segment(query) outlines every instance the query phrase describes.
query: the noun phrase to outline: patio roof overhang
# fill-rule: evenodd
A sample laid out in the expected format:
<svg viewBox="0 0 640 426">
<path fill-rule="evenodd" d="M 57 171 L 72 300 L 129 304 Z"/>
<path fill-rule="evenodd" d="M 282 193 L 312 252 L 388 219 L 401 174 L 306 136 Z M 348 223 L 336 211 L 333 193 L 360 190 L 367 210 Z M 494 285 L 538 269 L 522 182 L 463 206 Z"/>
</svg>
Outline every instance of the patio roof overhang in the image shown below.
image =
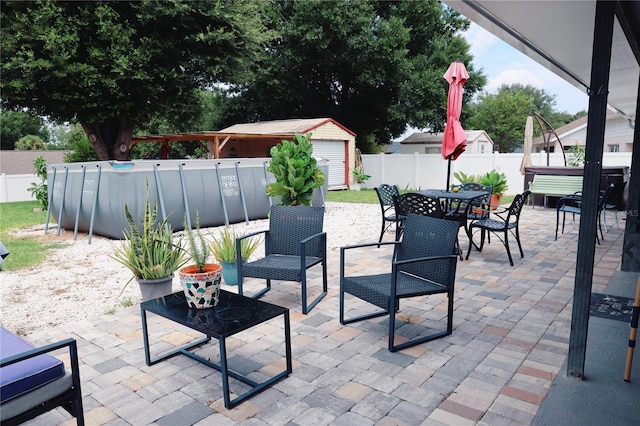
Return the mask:
<svg viewBox="0 0 640 426">
<path fill-rule="evenodd" d="M 567 370 L 567 375 L 580 379 L 584 377 L 588 325 L 594 265 L 597 209 L 606 117 L 608 105 L 625 115 L 634 126 L 638 108 L 640 77 L 640 2 L 595 0 L 579 1 L 559 1 L 443 0 L 446 4 L 576 86 L 586 90 L 589 100 L 583 192 L 583 213 L 580 222 Z M 638 217 L 640 186 L 640 129 L 634 127 L 633 149 L 622 262 L 622 270 L 640 271 L 640 221 Z"/>
<path fill-rule="evenodd" d="M 597 1 L 513 1 L 505 0 L 473 1 L 445 0 L 446 4 L 580 89 L 590 93 L 591 66 L 593 53 L 594 29 Z M 640 2 L 628 1 L 615 1 L 617 20 L 614 24 L 608 99 L 608 104 L 629 118 L 635 121 L 638 88 L 640 73 Z"/>
</svg>

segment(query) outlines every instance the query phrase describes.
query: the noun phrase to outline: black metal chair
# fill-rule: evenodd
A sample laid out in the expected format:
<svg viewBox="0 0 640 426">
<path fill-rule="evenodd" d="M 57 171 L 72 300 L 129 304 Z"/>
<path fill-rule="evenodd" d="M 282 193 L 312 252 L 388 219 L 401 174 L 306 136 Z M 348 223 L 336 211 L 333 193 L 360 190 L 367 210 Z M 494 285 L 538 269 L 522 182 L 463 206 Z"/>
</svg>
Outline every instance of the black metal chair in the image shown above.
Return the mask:
<svg viewBox="0 0 640 426">
<path fill-rule="evenodd" d="M 378 197 L 381 209 L 381 215 L 382 221 L 379 242 L 381 242 L 385 232 L 392 226 L 396 225 L 396 235 L 397 231 L 398 223 L 401 222 L 401 218 L 396 214 L 393 198 L 394 195 L 400 195 L 399 188 L 395 185 L 382 184 L 378 187 L 374 188 Z"/>
<path fill-rule="evenodd" d="M 396 241 L 400 240 L 403 233 L 404 219 L 410 214 L 416 214 L 441 219 L 445 218 L 439 199 L 417 193 L 409 192 L 407 193 L 393 196 L 393 200 L 396 213 L 400 218 L 396 228 Z"/>
<path fill-rule="evenodd" d="M 455 222 L 410 213 L 404 221 L 404 233 L 402 241 L 363 244 L 340 247 L 340 323 L 347 324 L 384 315 L 389 315 L 389 338 L 388 349 L 392 352 L 432 340 L 452 333 L 454 287 L 457 259 L 455 252 L 455 243 L 459 227 Z M 396 313 L 400 308 L 400 300 L 406 298 L 424 296 L 434 294 L 447 294 L 447 310 L 446 329 L 430 334 L 417 333 L 413 325 L 407 326 L 413 338 L 400 344 L 395 345 L 396 321 Z M 346 276 L 347 252 L 351 258 L 358 252 L 353 249 L 366 249 L 380 244 L 385 245 L 395 245 L 391 265 L 390 273 L 361 276 Z M 382 309 L 371 313 L 345 319 L 345 294 L 349 294 Z"/>
<path fill-rule="evenodd" d="M 243 277 L 249 277 L 266 279 L 266 288 L 252 295 L 253 298 L 258 298 L 271 289 L 271 280 L 294 281 L 301 283 L 302 314 L 307 314 L 327 293 L 326 234 L 323 229 L 324 208 L 320 207 L 300 206 L 272 206 L 269 218 L 269 229 L 245 235 L 236 240 L 237 252 L 240 252 L 240 244 L 243 239 L 260 234 L 264 234 L 265 256 L 254 261 L 237 261 L 239 294 L 243 294 Z M 307 303 L 307 269 L 319 264 L 322 266 L 322 280 L 323 290 L 311 303 Z"/>
<path fill-rule="evenodd" d="M 498 237 L 505 247 L 507 252 L 510 265 L 514 265 L 509 245 L 508 236 L 510 232 L 515 237 L 522 259 L 524 254 L 521 244 L 519 233 L 519 221 L 523 206 L 530 194 L 528 189 L 521 194 L 517 194 L 509 207 L 503 210 L 497 210 L 492 212 L 496 219 L 489 218 L 472 221 L 469 226 L 469 246 L 466 257 L 468 260 L 472 247 L 476 247 L 478 251 L 482 251 L 484 244 L 485 236 L 490 233 L 494 234 Z M 476 245 L 473 241 L 473 234 L 474 230 L 479 230 L 481 235 L 480 245 Z"/>
<path fill-rule="evenodd" d="M 616 227 L 619 227 L 618 220 L 618 207 L 622 202 L 624 194 L 624 190 L 626 186 L 627 182 L 625 181 L 612 182 L 613 187 L 609 195 L 607 203 L 604 206 L 602 213 L 602 221 L 604 225 L 604 229 L 607 230 L 606 215 L 606 211 L 614 211 L 615 217 Z"/>
<path fill-rule="evenodd" d="M 76 339 L 70 338 L 41 347 L 36 347 L 27 341 L 3 328 L 0 328 L 1 340 L 0 355 L 0 374 L 2 385 L 2 395 L 0 407 L 0 424 L 5 425 L 17 425 L 23 423 L 57 407 L 62 407 L 75 417 L 79 426 L 84 425 L 83 409 L 78 357 Z M 64 348 L 68 350 L 70 370 L 66 370 L 63 362 L 49 354 Z"/>
<path fill-rule="evenodd" d="M 575 215 L 581 215 L 582 211 L 582 193 L 577 193 L 568 195 L 559 199 L 556 205 L 556 221 L 555 240 L 557 240 L 560 214 L 562 211 L 562 233 L 564 233 L 566 214 L 571 213 L 575 221 Z M 600 236 L 596 230 L 597 243 L 600 244 L 600 238 L 604 239 L 601 220 L 604 209 L 609 200 L 615 184 L 610 184 L 599 197 L 597 209 L 597 228 L 600 232 Z"/>
</svg>

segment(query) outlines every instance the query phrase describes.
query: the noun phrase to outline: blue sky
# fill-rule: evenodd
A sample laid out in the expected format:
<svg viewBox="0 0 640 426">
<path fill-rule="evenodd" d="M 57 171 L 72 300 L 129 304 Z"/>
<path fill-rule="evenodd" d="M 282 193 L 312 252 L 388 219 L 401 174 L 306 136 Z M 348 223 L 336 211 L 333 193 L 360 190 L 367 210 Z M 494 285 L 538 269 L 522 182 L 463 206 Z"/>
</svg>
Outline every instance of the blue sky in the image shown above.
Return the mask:
<svg viewBox="0 0 640 426">
<path fill-rule="evenodd" d="M 484 89 L 490 93 L 494 93 L 503 84 L 511 84 L 515 83 L 528 84 L 543 90 L 548 94 L 555 95 L 555 109 L 561 112 L 565 111 L 574 114 L 581 110 L 587 110 L 588 104 L 588 98 L 585 92 L 575 87 L 487 31 L 472 22 L 470 29 L 465 33 L 465 37 L 471 46 L 470 52 L 474 57 L 473 63 L 476 69 L 482 69 L 487 77 L 487 84 Z"/>
</svg>

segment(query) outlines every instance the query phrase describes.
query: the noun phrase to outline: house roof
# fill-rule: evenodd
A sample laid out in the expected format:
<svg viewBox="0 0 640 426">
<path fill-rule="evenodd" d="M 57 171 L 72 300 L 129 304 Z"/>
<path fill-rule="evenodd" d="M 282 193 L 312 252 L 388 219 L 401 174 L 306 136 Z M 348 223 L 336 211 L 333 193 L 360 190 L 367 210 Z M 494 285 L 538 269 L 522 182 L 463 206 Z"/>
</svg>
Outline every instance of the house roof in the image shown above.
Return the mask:
<svg viewBox="0 0 640 426">
<path fill-rule="evenodd" d="M 39 156 L 43 156 L 47 164 L 59 164 L 64 162 L 64 156 L 71 151 L 51 150 L 2 150 L 0 154 L 0 172 L 8 175 L 25 174 L 35 174 L 35 169 L 33 163 Z"/>
<path fill-rule="evenodd" d="M 399 143 L 404 144 L 442 144 L 443 137 L 443 133 L 428 133 L 416 132 Z M 467 130 L 465 133 L 468 143 L 476 142 L 483 137 L 492 144 L 494 143 L 485 130 Z"/>
<path fill-rule="evenodd" d="M 278 134 L 295 133 L 304 134 L 309 132 L 316 128 L 328 123 L 332 123 L 353 136 L 357 135 L 356 134 L 331 118 L 314 118 L 310 119 L 296 119 L 278 120 L 248 123 L 236 124 L 221 130 L 221 132 L 232 133 L 272 134 Z"/>
</svg>

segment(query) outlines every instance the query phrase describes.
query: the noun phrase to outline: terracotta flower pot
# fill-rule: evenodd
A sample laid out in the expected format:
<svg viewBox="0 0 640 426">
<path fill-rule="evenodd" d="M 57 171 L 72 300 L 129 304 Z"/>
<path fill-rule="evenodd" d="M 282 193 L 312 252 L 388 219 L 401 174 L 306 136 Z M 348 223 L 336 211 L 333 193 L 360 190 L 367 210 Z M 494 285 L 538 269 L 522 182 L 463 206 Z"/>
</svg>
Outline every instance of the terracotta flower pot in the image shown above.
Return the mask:
<svg viewBox="0 0 640 426">
<path fill-rule="evenodd" d="M 191 308 L 200 309 L 204 309 L 216 306 L 218 302 L 222 276 L 221 275 L 221 266 L 217 264 L 205 264 L 205 272 L 197 272 L 197 267 L 194 265 L 187 265 L 179 270 L 180 279 L 187 303 Z"/>
<path fill-rule="evenodd" d="M 495 210 L 500 206 L 502 197 L 503 197 L 503 194 L 492 194 L 491 196 L 490 207 L 491 205 L 491 210 Z"/>
</svg>

